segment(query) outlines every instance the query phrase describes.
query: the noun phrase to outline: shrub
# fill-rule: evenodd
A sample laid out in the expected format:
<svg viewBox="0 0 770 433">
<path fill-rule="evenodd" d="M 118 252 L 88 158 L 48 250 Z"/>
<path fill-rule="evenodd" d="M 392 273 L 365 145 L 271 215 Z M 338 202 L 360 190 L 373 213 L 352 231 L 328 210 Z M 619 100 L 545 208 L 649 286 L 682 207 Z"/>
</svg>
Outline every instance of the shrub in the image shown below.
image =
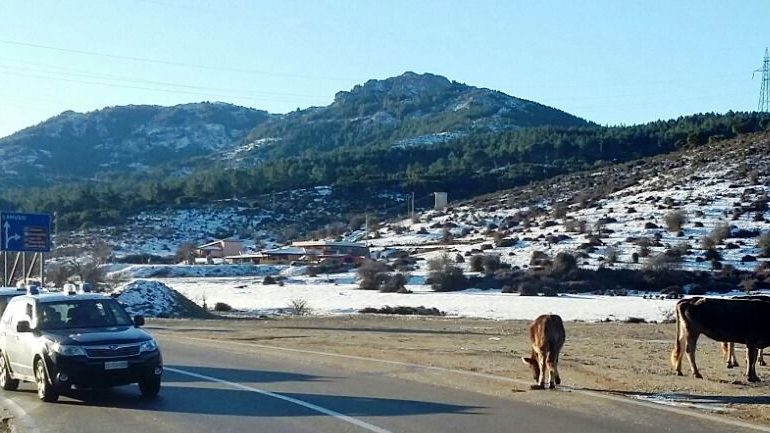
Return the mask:
<svg viewBox="0 0 770 433">
<path fill-rule="evenodd" d="M 715 248 L 717 246 L 718 242 L 711 236 L 707 235 L 702 238 L 701 243 L 701 248 L 706 250 L 710 250 Z"/>
<path fill-rule="evenodd" d="M 541 251 L 536 250 L 531 253 L 531 256 L 529 266 L 548 266 L 552 263 L 550 257 L 545 253 Z"/>
<path fill-rule="evenodd" d="M 453 236 L 450 227 L 446 226 L 445 225 L 442 229 L 442 242 L 448 243 L 452 241 L 453 240 Z"/>
<path fill-rule="evenodd" d="M 720 253 L 716 249 L 712 248 L 705 251 L 704 258 L 707 260 L 711 261 L 715 261 L 722 260 L 722 257 Z"/>
<path fill-rule="evenodd" d="M 670 255 L 665 252 L 656 255 L 650 258 L 645 265 L 645 269 L 649 271 L 659 272 L 669 270 L 673 264 L 678 262 L 681 260 L 681 256 L 676 256 Z"/>
<path fill-rule="evenodd" d="M 518 292 L 520 296 L 538 296 L 538 288 L 536 284 L 531 281 L 523 281 L 519 283 Z"/>
<path fill-rule="evenodd" d="M 427 261 L 428 269 L 429 272 L 439 271 L 444 269 L 450 266 L 454 265 L 454 263 L 447 253 L 443 253 L 438 256 L 432 258 Z"/>
<path fill-rule="evenodd" d="M 467 281 L 461 269 L 455 266 L 450 266 L 443 271 L 435 271 L 429 274 L 432 290 L 439 292 L 444 292 L 464 290 L 467 285 Z"/>
<path fill-rule="evenodd" d="M 501 267 L 501 261 L 499 256 L 495 255 L 484 255 L 482 261 L 484 273 L 487 275 L 491 275 Z"/>
<path fill-rule="evenodd" d="M 379 289 L 380 292 L 389 293 L 407 293 L 405 286 L 408 280 L 408 276 L 404 274 L 399 272 L 397 273 L 387 274 L 383 274 L 380 284 Z"/>
<path fill-rule="evenodd" d="M 619 254 L 618 250 L 614 247 L 610 246 L 605 249 L 605 257 L 606 263 L 611 264 L 613 264 L 617 262 Z"/>
<path fill-rule="evenodd" d="M 214 307 L 214 311 L 223 312 L 228 312 L 233 310 L 233 309 L 229 304 L 221 302 L 217 302 Z"/>
<path fill-rule="evenodd" d="M 565 218 L 568 212 L 568 207 L 566 203 L 562 202 L 558 202 L 553 205 L 551 214 L 553 218 L 560 219 Z"/>
<path fill-rule="evenodd" d="M 432 290 L 441 292 L 462 290 L 466 288 L 467 280 L 462 271 L 451 259 L 446 253 L 445 253 L 437 257 L 433 258 L 428 261 L 428 279 L 430 282 Z"/>
<path fill-rule="evenodd" d="M 757 241 L 757 248 L 759 249 L 760 253 L 759 252 L 760 257 L 770 257 L 770 231 L 766 231 L 760 235 Z"/>
<path fill-rule="evenodd" d="M 564 275 L 577 268 L 577 261 L 575 257 L 571 254 L 564 252 L 559 252 L 556 256 L 551 265 L 550 270 L 550 274 L 555 275 Z"/>
<path fill-rule="evenodd" d="M 677 232 L 681 230 L 683 225 L 686 223 L 686 216 L 684 212 L 679 210 L 667 213 L 664 217 L 664 221 L 667 227 L 670 232 Z"/>
<path fill-rule="evenodd" d="M 690 245 L 684 241 L 673 246 L 667 250 L 665 254 L 671 257 L 676 258 L 681 258 L 686 255 L 690 253 Z"/>
<path fill-rule="evenodd" d="M 731 230 L 731 226 L 726 223 L 718 223 L 712 230 L 709 235 L 715 243 L 715 244 L 719 244 L 730 235 Z"/>
<path fill-rule="evenodd" d="M 470 270 L 473 272 L 482 272 L 483 270 L 483 263 L 484 255 L 480 254 L 479 254 L 472 256 L 469 261 L 470 265 Z"/>
<path fill-rule="evenodd" d="M 569 219 L 564 222 L 564 227 L 566 231 L 571 232 L 584 233 L 586 232 L 587 224 L 586 220 L 579 220 Z"/>
<path fill-rule="evenodd" d="M 357 270 L 357 273 L 360 280 L 359 285 L 359 289 L 370 290 L 378 290 L 384 277 L 390 270 L 386 264 L 375 260 L 367 260 L 359 266 Z"/>
<path fill-rule="evenodd" d="M 637 246 L 639 246 L 638 256 L 641 257 L 645 257 L 649 256 L 651 243 L 652 243 L 649 238 L 643 237 L 641 238 L 640 238 L 635 242 Z"/>
<path fill-rule="evenodd" d="M 495 241 L 495 246 L 499 248 L 511 247 L 515 246 L 518 241 L 518 239 L 514 238 L 506 238 L 504 237 L 500 239 Z"/>
<path fill-rule="evenodd" d="M 263 285 L 268 285 L 275 284 L 277 283 L 276 279 L 272 276 L 268 275 L 269 276 L 264 277 L 263 281 Z"/>
<path fill-rule="evenodd" d="M 297 316 L 301 316 L 306 315 L 310 313 L 311 309 L 307 300 L 303 298 L 296 298 L 291 300 L 289 306 L 289 310 L 291 314 Z"/>
<path fill-rule="evenodd" d="M 545 286 L 542 291 L 543 295 L 543 296 L 550 297 L 554 297 L 558 296 L 558 292 L 556 288 L 553 286 Z"/>
</svg>

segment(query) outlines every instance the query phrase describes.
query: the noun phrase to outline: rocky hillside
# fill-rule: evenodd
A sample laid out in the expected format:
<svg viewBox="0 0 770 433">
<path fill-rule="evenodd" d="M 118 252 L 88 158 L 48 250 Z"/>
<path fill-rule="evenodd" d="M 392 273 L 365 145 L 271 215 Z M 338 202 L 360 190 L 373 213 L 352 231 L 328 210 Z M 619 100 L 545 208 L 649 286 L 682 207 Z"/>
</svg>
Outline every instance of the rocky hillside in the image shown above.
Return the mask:
<svg viewBox="0 0 770 433">
<path fill-rule="evenodd" d="M 409 146 L 449 141 L 473 132 L 506 130 L 531 126 L 584 126 L 588 122 L 558 110 L 491 90 L 464 85 L 433 74 L 408 73 L 384 80 L 372 80 L 336 95 L 334 102 L 325 107 L 315 107 L 283 115 L 271 115 L 263 111 L 221 103 L 198 103 L 166 107 L 139 105 L 111 107 L 88 113 L 66 112 L 0 140 L 0 178 L 6 186 L 48 185 L 69 180 L 99 179 L 116 174 L 134 174 L 154 169 L 162 174 L 182 174 L 193 167 L 209 167 L 219 163 L 234 167 L 249 167 L 255 162 L 281 157 L 297 156 L 308 150 L 321 151 L 347 146 L 367 146 L 377 144 Z"/>
<path fill-rule="evenodd" d="M 239 156 L 243 158 L 260 158 L 295 155 L 307 150 L 317 151 L 346 146 L 363 146 L 378 143 L 390 143 L 397 146 L 421 145 L 447 141 L 460 137 L 470 132 L 493 131 L 535 126 L 587 126 L 588 122 L 556 109 L 507 95 L 498 91 L 465 85 L 438 75 L 407 72 L 402 75 L 382 80 L 371 80 L 348 91 L 337 92 L 333 103 L 325 107 L 318 107 L 274 117 L 254 128 L 245 140 Z"/>
<path fill-rule="evenodd" d="M 111 107 L 88 113 L 65 112 L 37 125 L 0 139 L 0 180 L 7 186 L 51 184 L 58 181 L 90 179 L 109 173 L 139 172 L 172 162 L 176 163 L 199 156 L 211 156 L 232 148 L 255 126 L 269 117 L 266 112 L 222 103 L 197 103 L 166 107 L 142 105 Z"/>
<path fill-rule="evenodd" d="M 623 281 L 623 287 L 659 288 L 656 278 L 668 270 L 707 271 L 706 275 L 730 278 L 728 286 L 735 290 L 740 282 L 744 289 L 770 288 L 770 275 L 763 268 L 770 259 L 770 197 L 770 133 L 740 135 L 735 139 L 716 142 L 693 149 L 556 178 L 458 203 L 445 210 L 425 212 L 416 219 L 389 223 L 370 242 L 387 250 L 405 250 L 420 258 L 447 251 L 470 271 L 467 257 L 477 255 L 497 257 L 517 270 L 549 268 L 562 252 L 570 254 L 581 268 L 610 270 L 631 269 L 650 273 L 634 284 Z M 735 274 L 735 270 L 756 272 L 756 276 L 748 279 Z M 548 284 L 563 285 L 567 276 L 563 275 Z M 584 286 L 587 281 L 573 281 Z"/>
</svg>

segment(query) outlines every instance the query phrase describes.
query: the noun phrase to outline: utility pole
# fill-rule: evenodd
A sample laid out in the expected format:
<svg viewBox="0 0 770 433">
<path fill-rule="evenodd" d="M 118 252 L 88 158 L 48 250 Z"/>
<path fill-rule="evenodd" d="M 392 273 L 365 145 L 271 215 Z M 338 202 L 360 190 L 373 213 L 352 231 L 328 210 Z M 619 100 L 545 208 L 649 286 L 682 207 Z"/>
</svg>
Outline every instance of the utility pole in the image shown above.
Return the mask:
<svg viewBox="0 0 770 433">
<path fill-rule="evenodd" d="M 762 79 L 758 107 L 758 112 L 770 112 L 770 57 L 768 53 L 768 49 L 766 47 L 765 51 L 762 68 L 754 71 L 752 75 L 752 80 L 755 73 L 760 72 L 762 73 Z"/>
</svg>

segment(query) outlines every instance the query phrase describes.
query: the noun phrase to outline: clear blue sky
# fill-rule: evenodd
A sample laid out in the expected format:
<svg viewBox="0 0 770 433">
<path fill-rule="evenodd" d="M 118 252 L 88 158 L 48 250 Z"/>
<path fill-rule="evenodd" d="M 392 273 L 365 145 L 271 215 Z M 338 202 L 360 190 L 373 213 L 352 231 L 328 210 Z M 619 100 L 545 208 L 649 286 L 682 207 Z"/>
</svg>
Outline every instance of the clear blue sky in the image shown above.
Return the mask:
<svg viewBox="0 0 770 433">
<path fill-rule="evenodd" d="M 171 105 L 205 100 L 222 101 L 278 112 L 330 104 L 335 93 L 372 78 L 381 79 L 408 71 L 436 73 L 470 85 L 485 87 L 553 106 L 601 124 L 632 124 L 702 112 L 757 109 L 760 80 L 751 73 L 761 66 L 765 46 L 770 45 L 770 3 L 766 0 L 724 1 L 520 0 L 347 0 L 203 1 L 181 0 L 1 0 L 0 5 L 0 137 L 67 110 L 89 111 L 113 105 L 142 104 Z"/>
</svg>

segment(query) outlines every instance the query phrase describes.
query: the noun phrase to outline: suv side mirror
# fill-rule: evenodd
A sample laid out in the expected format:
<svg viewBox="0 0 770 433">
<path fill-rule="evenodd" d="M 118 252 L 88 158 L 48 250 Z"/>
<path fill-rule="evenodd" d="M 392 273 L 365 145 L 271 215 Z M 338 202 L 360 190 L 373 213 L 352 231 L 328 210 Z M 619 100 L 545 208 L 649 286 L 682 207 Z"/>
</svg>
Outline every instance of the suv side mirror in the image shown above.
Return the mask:
<svg viewBox="0 0 770 433">
<path fill-rule="evenodd" d="M 135 326 L 138 327 L 145 325 L 145 321 L 144 316 L 140 315 L 136 315 L 135 317 L 134 315 L 133 321 Z"/>
<path fill-rule="evenodd" d="M 29 321 L 23 320 L 25 321 L 19 321 L 17 324 L 16 328 L 17 332 L 32 332 L 31 326 Z"/>
</svg>

